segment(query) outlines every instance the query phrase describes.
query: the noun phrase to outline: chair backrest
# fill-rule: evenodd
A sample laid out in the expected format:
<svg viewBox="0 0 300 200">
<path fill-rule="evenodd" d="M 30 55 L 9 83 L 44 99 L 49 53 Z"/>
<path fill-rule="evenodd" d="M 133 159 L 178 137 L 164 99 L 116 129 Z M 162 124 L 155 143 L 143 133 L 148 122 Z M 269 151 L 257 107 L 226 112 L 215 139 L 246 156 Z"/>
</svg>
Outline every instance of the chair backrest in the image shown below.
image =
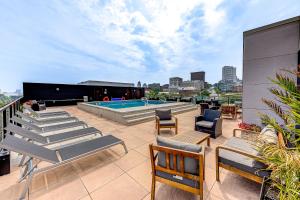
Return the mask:
<svg viewBox="0 0 300 200">
<path fill-rule="evenodd" d="M 159 109 L 155 110 L 156 117 L 157 116 L 158 116 L 160 120 L 170 120 L 172 117 L 171 113 L 171 109 Z"/>
<path fill-rule="evenodd" d="M 46 148 L 32 143 L 24 140 L 25 139 L 18 138 L 9 134 L 6 134 L 6 137 L 0 143 L 0 147 L 6 149 L 34 158 L 52 163 L 58 163 L 59 161 L 55 151 Z"/>
<path fill-rule="evenodd" d="M 42 131 L 42 128 L 31 123 L 23 120 L 17 117 L 18 116 L 13 116 L 11 119 L 12 121 L 20 124 L 23 126 L 24 126 L 37 131 Z"/>
<path fill-rule="evenodd" d="M 197 183 L 198 187 L 203 189 L 204 171 L 204 157 L 203 153 L 197 153 L 173 148 L 154 145 L 151 144 L 149 147 L 150 149 L 150 157 L 152 168 L 152 173 L 157 176 L 158 173 L 161 172 L 169 174 L 173 177 L 183 178 L 191 180 Z M 197 160 L 199 166 L 197 174 L 193 174 L 186 172 L 185 163 L 187 159 Z M 187 190 L 198 194 L 200 193 L 194 189 L 196 188 L 185 184 L 181 184 L 174 180 L 167 180 L 172 183 L 171 185 L 179 188 L 183 186 L 184 187 L 189 189 Z M 165 166 L 161 166 L 158 161 L 156 165 L 156 158 L 161 155 L 155 156 L 156 151 L 159 155 L 159 153 L 164 154 L 166 159 Z"/>
<path fill-rule="evenodd" d="M 31 140 L 33 140 L 40 143 L 46 144 L 47 142 L 47 138 L 31 131 L 15 125 L 11 123 L 9 123 L 5 129 L 9 132 L 22 136 Z"/>
<path fill-rule="evenodd" d="M 216 118 L 220 118 L 221 114 L 221 112 L 217 110 L 213 110 L 208 109 L 204 110 L 204 112 L 203 117 L 205 121 L 208 121 L 213 122 Z"/>
</svg>

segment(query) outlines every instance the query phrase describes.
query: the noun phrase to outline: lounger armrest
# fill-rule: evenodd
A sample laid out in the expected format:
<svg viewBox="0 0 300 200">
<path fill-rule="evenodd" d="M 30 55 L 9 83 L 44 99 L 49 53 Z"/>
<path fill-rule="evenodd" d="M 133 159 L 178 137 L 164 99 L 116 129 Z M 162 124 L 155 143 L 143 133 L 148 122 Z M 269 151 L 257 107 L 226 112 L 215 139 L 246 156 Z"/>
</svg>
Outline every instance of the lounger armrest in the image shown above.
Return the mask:
<svg viewBox="0 0 300 200">
<path fill-rule="evenodd" d="M 262 157 L 251 154 L 250 154 L 247 152 L 234 148 L 228 147 L 221 145 L 217 147 L 216 148 L 216 156 L 218 160 L 219 156 L 219 153 L 220 149 L 226 150 L 229 151 L 243 155 L 261 162 L 263 162 L 263 158 Z"/>
<path fill-rule="evenodd" d="M 258 132 L 245 129 L 244 129 L 237 128 L 233 130 L 233 136 L 236 137 L 237 137 L 237 132 L 245 132 L 251 134 L 256 134 L 257 135 L 261 133 Z"/>
</svg>

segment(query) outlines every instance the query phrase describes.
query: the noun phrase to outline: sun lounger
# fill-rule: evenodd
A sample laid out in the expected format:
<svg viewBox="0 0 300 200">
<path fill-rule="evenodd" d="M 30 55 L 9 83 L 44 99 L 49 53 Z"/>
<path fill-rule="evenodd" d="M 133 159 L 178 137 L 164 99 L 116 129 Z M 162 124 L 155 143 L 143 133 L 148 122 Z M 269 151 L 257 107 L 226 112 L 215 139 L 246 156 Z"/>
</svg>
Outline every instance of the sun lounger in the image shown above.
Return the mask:
<svg viewBox="0 0 300 200">
<path fill-rule="evenodd" d="M 87 124 L 81 121 L 74 122 L 70 122 L 66 123 L 53 125 L 49 126 L 45 126 L 41 127 L 31 123 L 19 118 L 20 117 L 14 116 L 10 120 L 16 123 L 20 124 L 25 127 L 36 131 L 41 133 L 43 132 L 47 132 L 60 130 L 68 128 L 80 127 L 81 126 L 84 128 L 88 127 Z"/>
<path fill-rule="evenodd" d="M 48 145 L 73 139 L 90 135 L 98 134 L 102 135 L 101 131 L 93 127 L 91 127 L 80 129 L 64 132 L 57 134 L 47 136 L 43 136 L 29 130 L 27 130 L 23 128 L 10 123 L 9 123 L 7 127 L 4 129 L 11 133 L 16 134 L 28 139 L 39 143 L 44 145 Z"/>
<path fill-rule="evenodd" d="M 72 117 L 56 118 L 45 118 L 41 120 L 42 119 L 38 119 L 34 117 L 32 117 L 19 111 L 16 111 L 16 115 L 22 118 L 26 118 L 24 119 L 28 120 L 33 123 L 39 125 L 43 125 L 56 123 L 60 123 L 74 121 L 79 121 L 76 117 Z"/>
<path fill-rule="evenodd" d="M 24 189 L 21 195 L 20 199 L 25 199 L 26 194 L 29 189 L 30 184 L 32 179 L 35 174 L 55 168 L 69 163 L 73 161 L 95 154 L 103 150 L 120 144 L 123 145 L 125 151 L 127 154 L 127 149 L 123 141 L 111 135 L 108 135 L 79 143 L 69 146 L 53 150 L 43 147 L 12 135 L 6 134 L 5 138 L 0 144 L 0 148 L 7 149 L 24 155 L 31 158 L 25 163 L 25 168 L 22 174 L 22 177 L 26 177 L 27 179 Z M 53 165 L 43 168 L 35 170 L 39 162 L 33 166 L 33 159 L 37 159 L 39 161 L 45 161 L 53 164 Z"/>
<path fill-rule="evenodd" d="M 68 112 L 64 111 L 48 112 L 39 112 L 35 111 L 31 108 L 26 108 L 28 111 L 40 118 L 54 117 L 63 116 L 70 116 L 70 114 Z"/>
</svg>

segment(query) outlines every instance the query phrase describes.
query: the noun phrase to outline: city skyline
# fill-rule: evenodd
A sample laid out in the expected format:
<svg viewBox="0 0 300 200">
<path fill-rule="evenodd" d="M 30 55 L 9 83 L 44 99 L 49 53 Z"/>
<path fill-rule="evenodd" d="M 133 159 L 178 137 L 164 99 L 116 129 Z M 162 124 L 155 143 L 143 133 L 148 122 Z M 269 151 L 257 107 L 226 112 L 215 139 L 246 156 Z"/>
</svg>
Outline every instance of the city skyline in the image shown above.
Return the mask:
<svg viewBox="0 0 300 200">
<path fill-rule="evenodd" d="M 221 0 L 213 1 L 152 1 L 74 1 L 70 2 L 62 1 L 12 1 L 0 1 L 0 21 L 2 25 L 0 41 L 2 47 L 0 51 L 1 69 L 2 77 L 0 81 L 0 86 L 3 91 L 13 91 L 17 88 L 22 88 L 21 82 L 76 83 L 86 80 L 94 80 L 136 83 L 140 80 L 147 83 L 159 82 L 163 84 L 167 83 L 169 77 L 180 76 L 187 81 L 192 71 L 205 71 L 207 82 L 216 84 L 221 78 L 221 70 L 224 65 L 231 65 L 237 67 L 237 76 L 242 79 L 242 44 L 243 31 L 291 17 L 299 15 L 300 11 L 300 6 L 297 0 L 275 1 L 270 5 L 268 1 L 238 1 L 226 2 Z"/>
</svg>

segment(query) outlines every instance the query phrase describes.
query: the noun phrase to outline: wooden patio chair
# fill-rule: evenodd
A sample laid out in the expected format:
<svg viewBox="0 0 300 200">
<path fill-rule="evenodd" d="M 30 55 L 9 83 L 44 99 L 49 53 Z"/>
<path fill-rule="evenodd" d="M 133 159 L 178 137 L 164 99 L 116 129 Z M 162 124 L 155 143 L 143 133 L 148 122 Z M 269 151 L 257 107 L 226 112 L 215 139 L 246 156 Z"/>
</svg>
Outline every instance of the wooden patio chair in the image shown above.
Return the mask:
<svg viewBox="0 0 300 200">
<path fill-rule="evenodd" d="M 171 109 L 167 109 L 167 110 L 160 109 L 155 111 L 156 123 L 157 134 L 159 135 L 160 133 L 160 129 L 163 128 L 175 128 L 175 134 L 178 134 L 178 120 L 175 116 L 171 114 Z"/>
<path fill-rule="evenodd" d="M 164 138 L 158 137 L 158 142 L 159 146 L 157 145 L 150 144 L 150 157 L 152 169 L 152 181 L 151 196 L 151 200 L 155 200 L 155 189 L 156 181 L 166 184 L 171 186 L 200 196 L 200 200 L 203 200 L 203 188 L 205 161 L 204 151 L 204 147 L 197 145 L 179 142 L 172 140 Z"/>
</svg>

